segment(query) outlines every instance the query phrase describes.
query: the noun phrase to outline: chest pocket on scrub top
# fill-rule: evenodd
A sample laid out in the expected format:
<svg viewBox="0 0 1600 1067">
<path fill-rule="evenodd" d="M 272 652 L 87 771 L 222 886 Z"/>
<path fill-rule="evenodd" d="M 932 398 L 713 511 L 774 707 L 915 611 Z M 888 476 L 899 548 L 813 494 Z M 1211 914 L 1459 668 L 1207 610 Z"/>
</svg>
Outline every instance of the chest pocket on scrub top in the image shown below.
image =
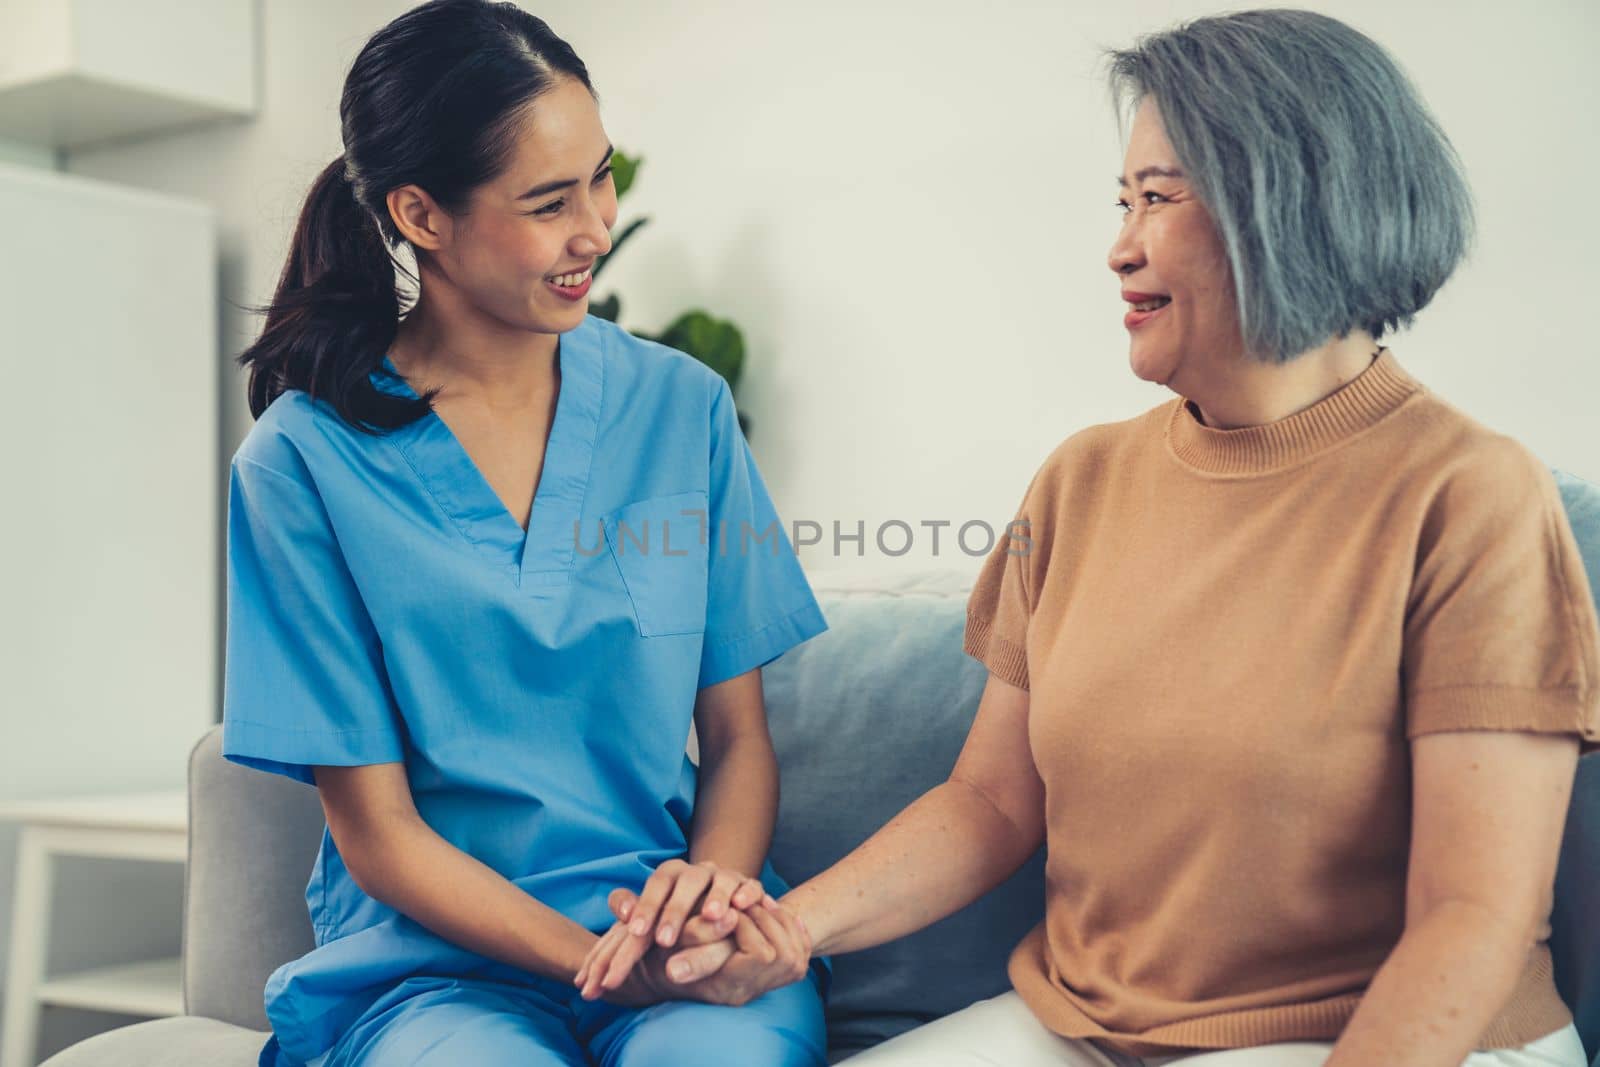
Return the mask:
<svg viewBox="0 0 1600 1067">
<path fill-rule="evenodd" d="M 642 637 L 700 633 L 705 629 L 710 543 L 707 493 L 701 490 L 653 497 L 626 505 L 603 517 L 607 544 L 620 572 Z"/>
</svg>

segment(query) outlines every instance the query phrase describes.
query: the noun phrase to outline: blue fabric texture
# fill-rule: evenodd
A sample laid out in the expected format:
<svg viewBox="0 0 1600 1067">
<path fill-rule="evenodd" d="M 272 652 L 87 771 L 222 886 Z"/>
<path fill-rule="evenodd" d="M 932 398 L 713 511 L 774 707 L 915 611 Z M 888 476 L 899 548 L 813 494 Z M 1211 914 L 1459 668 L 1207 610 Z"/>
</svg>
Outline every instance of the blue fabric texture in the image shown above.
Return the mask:
<svg viewBox="0 0 1600 1067">
<path fill-rule="evenodd" d="M 700 1067 L 823 1067 L 826 1039 L 817 974 L 809 980 L 779 989 L 737 1008 L 675 1000 L 638 1010 L 582 1000 L 571 989 L 473 979 L 417 977 L 404 981 L 372 1005 L 315 1067 L 460 1067 L 464 1065 L 516 1064 L 520 1067 L 678 1067 L 689 1061 Z M 274 1067 L 274 1060 L 264 1057 L 261 1067 Z"/>
<path fill-rule="evenodd" d="M 617 885 L 638 889 L 658 864 L 687 850 L 697 771 L 684 754 L 697 690 L 761 666 L 827 627 L 749 452 L 724 379 L 693 359 L 591 317 L 559 341 L 560 392 L 527 531 L 506 508 L 437 413 L 385 436 L 362 433 L 301 391 L 286 391 L 264 412 L 232 459 L 228 511 L 228 602 L 223 754 L 235 762 L 311 783 L 313 766 L 403 762 L 419 812 L 434 831 L 592 932 L 611 925 L 604 895 Z M 525 983 L 531 976 L 452 945 L 361 892 L 326 831 L 305 892 L 317 948 L 274 972 L 264 993 L 279 1063 L 299 1064 L 330 1047 L 378 1002 L 415 976 Z M 379 371 L 372 381 L 397 395 L 416 396 L 402 378 Z M 787 888 L 768 864 L 763 878 L 774 894 Z"/>
<path fill-rule="evenodd" d="M 1553 912 L 1551 942 L 1557 986 L 1572 1010 L 1586 1051 L 1600 1067 L 1600 751 L 1582 757 L 1574 787 L 1558 869 Z M 1600 609 L 1600 487 L 1558 469 L 1554 474 L 1585 569 L 1590 589 Z"/>
</svg>

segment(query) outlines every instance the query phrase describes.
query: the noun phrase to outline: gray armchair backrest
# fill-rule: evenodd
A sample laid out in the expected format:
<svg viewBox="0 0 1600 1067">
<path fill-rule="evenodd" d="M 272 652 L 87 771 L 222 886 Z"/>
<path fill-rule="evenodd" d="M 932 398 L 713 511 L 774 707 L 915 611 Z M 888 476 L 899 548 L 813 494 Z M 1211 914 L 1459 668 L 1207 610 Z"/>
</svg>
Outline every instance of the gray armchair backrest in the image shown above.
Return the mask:
<svg viewBox="0 0 1600 1067">
<path fill-rule="evenodd" d="M 269 976 L 278 966 L 311 950 L 313 939 L 304 893 L 325 822 L 316 790 L 297 781 L 232 764 L 221 756 L 221 726 L 210 729 L 191 750 L 189 766 L 189 859 L 185 876 L 182 985 L 186 1012 L 260 1030 L 267 1029 L 262 993 Z"/>
</svg>

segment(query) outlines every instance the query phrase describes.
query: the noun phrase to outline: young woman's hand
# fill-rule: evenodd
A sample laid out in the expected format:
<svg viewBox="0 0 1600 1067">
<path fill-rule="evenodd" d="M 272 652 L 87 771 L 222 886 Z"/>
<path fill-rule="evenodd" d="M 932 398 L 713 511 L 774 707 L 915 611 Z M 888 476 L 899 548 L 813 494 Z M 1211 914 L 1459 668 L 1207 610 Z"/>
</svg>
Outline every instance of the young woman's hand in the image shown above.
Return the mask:
<svg viewBox="0 0 1600 1067">
<path fill-rule="evenodd" d="M 689 925 L 700 937 L 696 943 L 717 941 L 733 932 L 739 914 L 767 897 L 759 881 L 708 863 L 691 864 L 672 859 L 659 866 L 637 898 L 625 888 L 613 891 L 607 902 L 618 921 L 592 948 L 575 980 L 585 999 L 594 999 L 620 987 L 653 944 L 650 935 L 654 928 L 654 944 L 670 949 Z M 698 904 L 698 913 L 690 915 Z"/>
<path fill-rule="evenodd" d="M 659 865 L 635 900 L 628 892 L 613 893 L 609 901 L 617 917 L 629 923 L 630 932 L 639 937 L 647 937 L 654 926 L 656 945 L 672 947 L 690 915 L 698 905 L 700 917 L 719 926 L 725 933 L 733 931 L 732 912 L 750 909 L 767 895 L 759 880 L 706 861 L 691 864 L 679 859 L 670 859 Z"/>
<path fill-rule="evenodd" d="M 690 919 L 682 932 L 681 949 L 674 954 L 657 945 L 618 979 L 607 974 L 620 949 L 632 939 L 625 924 L 619 921 L 601 939 L 576 979 L 586 1000 L 603 996 L 616 1002 L 633 1004 L 634 989 L 641 990 L 651 1003 L 662 999 L 693 999 L 710 1003 L 740 1005 L 772 989 L 800 980 L 807 972 L 812 945 L 804 923 L 766 895 L 760 905 L 745 913 L 733 912 L 737 923 L 731 935 L 720 935 L 715 926 L 696 916 Z M 613 911 L 624 902 L 613 893 Z"/>
<path fill-rule="evenodd" d="M 617 921 L 594 945 L 574 980 L 584 1000 L 594 1000 L 602 997 L 621 1003 L 613 993 L 626 991 L 636 975 L 644 972 L 643 987 L 658 993 L 654 999 L 682 999 L 682 992 L 668 987 L 666 949 L 659 947 L 652 949 L 647 939 L 631 934 L 627 922 Z M 697 915 L 688 920 L 682 933 L 683 945 L 714 946 L 695 963 L 684 966 L 699 966 L 707 974 L 735 953 L 735 943 L 715 926 Z M 736 910 L 732 915 L 735 923 L 739 914 Z"/>
<path fill-rule="evenodd" d="M 618 922 L 599 938 L 574 980 L 585 1000 L 594 1000 L 603 996 L 610 1002 L 629 1007 L 643 1007 L 671 998 L 676 994 L 668 988 L 661 967 L 641 966 L 633 968 L 610 986 L 602 987 L 600 982 L 617 947 L 626 942 L 630 936 L 625 924 Z"/>
</svg>

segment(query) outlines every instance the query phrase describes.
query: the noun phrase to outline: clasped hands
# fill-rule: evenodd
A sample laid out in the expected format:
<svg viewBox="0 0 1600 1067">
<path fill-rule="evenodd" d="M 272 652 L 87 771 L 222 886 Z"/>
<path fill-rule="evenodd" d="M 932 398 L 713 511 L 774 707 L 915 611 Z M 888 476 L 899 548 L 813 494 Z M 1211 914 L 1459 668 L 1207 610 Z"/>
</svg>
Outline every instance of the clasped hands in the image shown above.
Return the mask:
<svg viewBox="0 0 1600 1067">
<path fill-rule="evenodd" d="M 597 940 L 574 979 L 586 1001 L 600 998 L 634 1007 L 672 999 L 689 999 L 725 1005 L 742 1005 L 768 991 L 804 978 L 813 946 L 803 923 L 766 893 L 760 881 L 707 861 L 691 863 L 675 859 L 660 864 L 638 896 L 620 887 L 608 896 L 608 906 L 618 921 Z"/>
</svg>

